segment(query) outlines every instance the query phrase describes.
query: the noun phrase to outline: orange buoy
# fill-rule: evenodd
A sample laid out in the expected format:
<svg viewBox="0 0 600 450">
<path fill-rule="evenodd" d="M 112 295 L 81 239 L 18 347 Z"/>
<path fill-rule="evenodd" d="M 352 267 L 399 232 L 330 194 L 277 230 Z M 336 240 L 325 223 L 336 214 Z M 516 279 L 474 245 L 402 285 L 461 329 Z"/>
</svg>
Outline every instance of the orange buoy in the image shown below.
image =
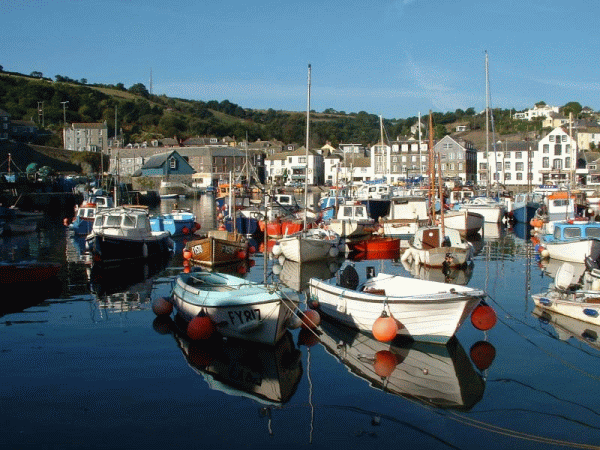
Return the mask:
<svg viewBox="0 0 600 450">
<path fill-rule="evenodd" d="M 69 220 L 68 218 L 64 218 L 63 223 L 66 227 L 67 226 L 69 225 Z"/>
<path fill-rule="evenodd" d="M 183 273 L 190 273 L 191 269 L 190 266 L 184 266 L 183 271 Z"/>
<path fill-rule="evenodd" d="M 395 354 L 388 350 L 380 350 L 375 355 L 375 360 L 373 366 L 375 373 L 379 376 L 383 378 L 387 378 L 392 374 L 396 367 L 398 363 L 398 359 Z"/>
<path fill-rule="evenodd" d="M 207 339 L 214 333 L 215 327 L 211 320 L 209 316 L 203 315 L 199 315 L 191 320 L 188 325 L 187 330 L 187 334 L 190 339 L 195 340 Z"/>
<path fill-rule="evenodd" d="M 475 365 L 479 370 L 485 370 L 489 368 L 495 358 L 496 351 L 493 345 L 486 341 L 478 341 L 471 347 L 470 351 L 470 355 L 471 359 Z"/>
<path fill-rule="evenodd" d="M 168 299 L 163 297 L 159 297 L 153 301 L 152 305 L 152 309 L 154 313 L 158 316 L 162 316 L 171 314 L 173 307 L 172 303 Z"/>
<path fill-rule="evenodd" d="M 380 317 L 375 321 L 372 327 L 372 331 L 373 335 L 378 341 L 383 342 L 388 342 L 394 339 L 398 332 L 398 326 L 396 320 L 392 317 L 388 316 L 384 311 Z"/>
<path fill-rule="evenodd" d="M 185 235 L 189 234 L 190 233 L 190 229 L 187 227 L 183 227 L 182 229 L 182 233 Z"/>
<path fill-rule="evenodd" d="M 471 314 L 471 321 L 474 327 L 479 330 L 486 331 L 491 329 L 496 323 L 497 319 L 495 311 L 491 307 L 486 304 L 480 304 L 475 308 Z"/>
<path fill-rule="evenodd" d="M 302 327 L 305 328 L 315 328 L 319 325 L 321 320 L 320 316 L 318 312 L 312 309 L 305 310 L 301 314 L 303 324 Z"/>
<path fill-rule="evenodd" d="M 183 267 L 188 267 L 190 266 L 190 262 L 189 259 L 184 259 L 183 262 Z"/>
<path fill-rule="evenodd" d="M 221 231 L 225 231 L 226 229 L 225 225 L 221 225 L 217 228 Z"/>
<path fill-rule="evenodd" d="M 183 258 L 187 260 L 191 259 L 192 255 L 192 252 L 188 249 L 184 249 L 183 254 Z"/>
<path fill-rule="evenodd" d="M 311 329 L 302 328 L 298 335 L 298 346 L 303 345 L 307 347 L 311 347 L 320 342 L 319 338 Z"/>
</svg>

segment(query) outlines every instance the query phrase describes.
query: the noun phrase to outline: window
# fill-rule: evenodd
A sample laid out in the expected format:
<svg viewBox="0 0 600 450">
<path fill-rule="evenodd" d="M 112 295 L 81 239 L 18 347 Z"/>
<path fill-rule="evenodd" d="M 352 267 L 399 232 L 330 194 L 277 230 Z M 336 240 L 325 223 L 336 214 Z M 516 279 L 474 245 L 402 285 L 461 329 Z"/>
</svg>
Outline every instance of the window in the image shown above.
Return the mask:
<svg viewBox="0 0 600 450">
<path fill-rule="evenodd" d="M 169 167 L 172 169 L 177 169 L 177 162 L 176 158 L 170 158 L 169 163 Z"/>
<path fill-rule="evenodd" d="M 556 144 L 554 148 L 554 155 L 556 156 L 561 155 L 561 152 L 562 148 L 561 144 Z"/>
<path fill-rule="evenodd" d="M 549 159 L 548 157 L 544 157 L 542 161 L 542 168 L 549 168 Z"/>
<path fill-rule="evenodd" d="M 549 138 L 549 142 L 554 142 L 554 135 L 550 135 Z"/>
<path fill-rule="evenodd" d="M 496 165 L 496 169 L 497 171 L 501 171 L 502 169 L 502 164 L 501 162 L 497 162 Z"/>
<path fill-rule="evenodd" d="M 549 144 L 544 144 L 543 147 L 543 153 L 549 153 Z"/>
<path fill-rule="evenodd" d="M 570 170 L 571 166 L 571 159 L 572 158 L 569 157 L 565 158 L 565 168 L 569 168 Z"/>
<path fill-rule="evenodd" d="M 506 170 L 510 170 L 511 168 L 511 163 L 509 162 L 505 162 L 504 165 L 504 169 Z"/>
<path fill-rule="evenodd" d="M 600 238 L 600 227 L 586 227 L 586 236 L 589 237 L 596 238 Z"/>
<path fill-rule="evenodd" d="M 463 168 L 463 163 L 461 162 L 462 163 L 458 163 L 458 170 L 461 170 L 462 172 Z"/>
<path fill-rule="evenodd" d="M 487 163 L 480 163 L 480 170 L 487 170 Z"/>
<path fill-rule="evenodd" d="M 553 169 L 557 170 L 561 170 L 562 168 L 562 163 L 563 163 L 562 159 L 554 159 L 553 162 Z"/>
<path fill-rule="evenodd" d="M 510 152 L 504 152 L 504 158 L 506 159 L 510 158 Z"/>
<path fill-rule="evenodd" d="M 515 158 L 518 159 L 522 159 L 522 152 L 516 152 L 515 154 Z"/>
<path fill-rule="evenodd" d="M 524 163 L 522 162 L 517 162 L 515 165 L 516 172 L 517 171 L 523 171 L 524 169 Z"/>
<path fill-rule="evenodd" d="M 302 164 L 306 164 L 307 160 L 306 162 L 306 157 L 299 157 L 298 160 L 299 163 Z"/>
<path fill-rule="evenodd" d="M 567 141 L 567 137 L 566 135 L 562 135 L 562 142 L 566 142 Z"/>
<path fill-rule="evenodd" d="M 564 229 L 564 238 L 577 238 L 581 237 L 581 229 L 578 227 L 568 227 Z M 555 229 L 554 236 L 556 239 L 560 239 L 560 228 L 556 228 L 558 229 Z"/>
<path fill-rule="evenodd" d="M 523 174 L 521 172 L 517 172 L 519 173 L 516 173 L 516 180 L 520 181 L 523 180 Z"/>
<path fill-rule="evenodd" d="M 507 180 L 511 180 L 511 173 L 506 173 L 504 179 Z"/>
</svg>

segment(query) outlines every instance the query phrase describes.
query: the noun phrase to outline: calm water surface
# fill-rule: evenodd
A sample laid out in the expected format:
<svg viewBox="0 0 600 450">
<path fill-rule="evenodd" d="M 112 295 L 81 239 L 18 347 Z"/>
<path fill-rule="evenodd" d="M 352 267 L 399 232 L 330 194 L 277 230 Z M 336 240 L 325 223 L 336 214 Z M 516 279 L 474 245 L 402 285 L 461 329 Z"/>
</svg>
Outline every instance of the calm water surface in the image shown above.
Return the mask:
<svg viewBox="0 0 600 450">
<path fill-rule="evenodd" d="M 64 262 L 59 282 L 40 287 L 26 286 L 4 291 L 0 316 L 0 447 L 8 449 L 187 448 L 412 448 L 504 449 L 509 448 L 596 448 L 600 443 L 600 354 L 596 330 L 553 317 L 540 320 L 534 313 L 530 295 L 548 288 L 557 264 L 541 265 L 526 238 L 527 230 L 486 227 L 483 238 L 474 242 L 479 252 L 472 268 L 450 274 L 453 281 L 485 289 L 498 316 L 496 327 L 485 333 L 466 322 L 448 346 L 415 344 L 395 346 L 392 359 L 389 346 L 323 321 L 320 342 L 295 329 L 275 349 L 231 341 L 207 346 L 188 343 L 173 321 L 156 320 L 151 308 L 152 299 L 168 295 L 174 276 L 183 269 L 180 250 L 166 265 L 120 267 L 113 271 L 93 272 L 78 258 L 79 241 L 71 239 L 62 227 L 49 225 L 34 235 L 0 238 L 1 258 L 40 259 Z M 275 268 L 282 280 L 296 289 L 303 289 L 311 275 L 331 274 L 341 260 L 298 267 L 287 263 Z M 357 261 L 357 271 L 364 276 L 367 266 L 443 281 L 440 271 L 414 269 L 390 260 Z M 216 226 L 211 197 L 179 203 L 194 209 L 204 230 Z M 249 279 L 262 282 L 265 271 L 263 255 L 255 255 L 252 268 L 230 268 Z M 160 207 L 167 212 L 173 205 L 165 200 Z M 271 280 L 273 262 L 266 267 Z"/>
</svg>

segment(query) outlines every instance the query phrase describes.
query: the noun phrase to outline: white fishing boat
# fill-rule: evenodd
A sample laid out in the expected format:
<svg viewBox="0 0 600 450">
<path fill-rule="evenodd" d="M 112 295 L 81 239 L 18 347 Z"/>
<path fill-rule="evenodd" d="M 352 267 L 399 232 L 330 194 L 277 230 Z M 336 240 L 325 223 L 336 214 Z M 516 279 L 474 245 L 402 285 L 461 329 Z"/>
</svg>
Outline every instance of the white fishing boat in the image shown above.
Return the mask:
<svg viewBox="0 0 600 450">
<path fill-rule="evenodd" d="M 484 222 L 491 223 L 500 223 L 504 217 L 506 212 L 505 205 L 491 198 L 483 197 L 477 197 L 466 200 L 465 202 L 458 205 L 458 211 L 467 211 L 477 213 L 482 215 L 484 219 Z"/>
<path fill-rule="evenodd" d="M 533 316 L 538 318 L 541 323 L 545 324 L 550 324 L 556 332 L 558 338 L 562 341 L 568 341 L 573 338 L 594 348 L 600 350 L 600 324 L 593 324 L 557 313 L 551 312 L 544 308 L 535 307 L 532 312 Z"/>
<path fill-rule="evenodd" d="M 596 222 L 578 221 L 571 220 L 555 222 L 553 226 L 553 233 L 549 234 L 543 235 L 540 241 L 540 247 L 543 256 L 547 256 L 557 260 L 579 263 L 583 263 L 588 256 L 595 261 L 600 257 L 600 223 Z"/>
<path fill-rule="evenodd" d="M 298 293 L 288 288 L 256 283 L 231 275 L 213 272 L 192 271 L 178 275 L 172 291 L 173 304 L 179 315 L 188 322 L 200 315 L 208 316 L 218 332 L 222 335 L 271 345 L 275 345 L 283 336 L 293 320 L 297 318 L 295 313 L 300 300 Z"/>
<path fill-rule="evenodd" d="M 352 204 L 348 203 L 339 207 L 337 215 L 335 219 L 329 221 L 328 228 L 336 233 L 343 238 L 353 238 L 363 236 L 370 234 L 374 231 L 375 223 L 373 219 L 368 216 L 365 204 Z"/>
<path fill-rule="evenodd" d="M 459 231 L 454 229 L 444 227 L 439 225 L 420 228 L 408 242 L 408 247 L 402 255 L 401 260 L 411 263 L 422 264 L 431 267 L 442 267 L 446 266 L 451 267 L 461 266 L 471 261 L 474 255 L 474 248 L 472 244 L 461 237 Z"/>
<path fill-rule="evenodd" d="M 584 274 L 582 284 L 573 284 L 573 275 L 576 269 L 569 263 L 564 263 L 557 272 L 554 284 L 545 292 L 532 295 L 532 299 L 537 307 L 585 322 L 596 325 L 600 325 L 600 272 L 597 268 L 585 273 Z"/>
<path fill-rule="evenodd" d="M 468 237 L 473 236 L 480 232 L 485 222 L 484 217 L 482 214 L 466 210 L 461 211 L 446 211 L 444 214 L 444 223 L 446 227 L 459 231 L 460 235 L 464 237 Z"/>
<path fill-rule="evenodd" d="M 469 410 L 482 399 L 485 387 L 485 380 L 475 370 L 472 363 L 458 340 L 454 339 L 444 346 L 418 342 L 406 343 L 383 343 L 366 334 L 332 321 L 322 319 L 320 328 L 323 332 L 320 336 L 320 341 L 327 351 L 344 364 L 349 372 L 369 383 L 373 388 L 436 408 Z"/>
<path fill-rule="evenodd" d="M 338 256 L 339 252 L 340 236 L 331 230 L 327 230 L 322 228 L 312 228 L 307 230 L 303 230 L 280 239 L 276 242 L 280 251 L 286 259 L 296 262 L 301 263 L 320 260 L 325 258 Z"/>
<path fill-rule="evenodd" d="M 154 258 L 170 256 L 174 251 L 175 245 L 168 231 L 152 232 L 147 210 L 143 208 L 129 207 L 118 207 L 116 208 L 104 208 L 97 211 L 91 233 L 86 238 L 86 248 L 96 262 L 115 263 L 128 260 Z"/>
<path fill-rule="evenodd" d="M 422 196 L 402 196 L 392 198 L 391 202 L 389 215 L 379 220 L 383 228 L 383 233 L 385 236 L 398 237 L 401 239 L 408 239 L 413 236 L 420 227 L 426 226 L 428 222 L 427 199 Z"/>
<path fill-rule="evenodd" d="M 358 274 L 352 265 L 346 265 L 338 277 L 327 280 L 312 278 L 309 283 L 310 299 L 323 314 L 346 325 L 371 334 L 374 323 L 385 313 L 394 319 L 398 325 L 398 335 L 408 337 L 414 340 L 441 344 L 445 344 L 454 334 L 486 295 L 484 291 L 459 285 L 421 280 L 392 274 L 380 273 L 360 284 Z"/>
</svg>

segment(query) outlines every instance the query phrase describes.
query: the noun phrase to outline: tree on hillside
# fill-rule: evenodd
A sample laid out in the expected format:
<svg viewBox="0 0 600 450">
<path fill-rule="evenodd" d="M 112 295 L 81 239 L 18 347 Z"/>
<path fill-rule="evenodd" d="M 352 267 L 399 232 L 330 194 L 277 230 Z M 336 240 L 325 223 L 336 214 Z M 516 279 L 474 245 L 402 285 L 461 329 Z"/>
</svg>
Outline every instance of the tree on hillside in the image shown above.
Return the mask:
<svg viewBox="0 0 600 450">
<path fill-rule="evenodd" d="M 562 114 L 568 117 L 571 112 L 576 119 L 580 113 L 582 109 L 582 107 L 580 103 L 573 101 L 566 104 L 561 108 Z"/>
<path fill-rule="evenodd" d="M 134 93 L 132 94 L 140 95 L 146 98 L 149 97 L 149 92 L 143 83 L 136 83 L 129 88 L 129 92 Z"/>
<path fill-rule="evenodd" d="M 536 103 L 535 102 L 535 106 L 539 106 L 538 107 L 542 106 L 546 106 L 546 102 L 544 101 L 540 101 Z"/>
</svg>

